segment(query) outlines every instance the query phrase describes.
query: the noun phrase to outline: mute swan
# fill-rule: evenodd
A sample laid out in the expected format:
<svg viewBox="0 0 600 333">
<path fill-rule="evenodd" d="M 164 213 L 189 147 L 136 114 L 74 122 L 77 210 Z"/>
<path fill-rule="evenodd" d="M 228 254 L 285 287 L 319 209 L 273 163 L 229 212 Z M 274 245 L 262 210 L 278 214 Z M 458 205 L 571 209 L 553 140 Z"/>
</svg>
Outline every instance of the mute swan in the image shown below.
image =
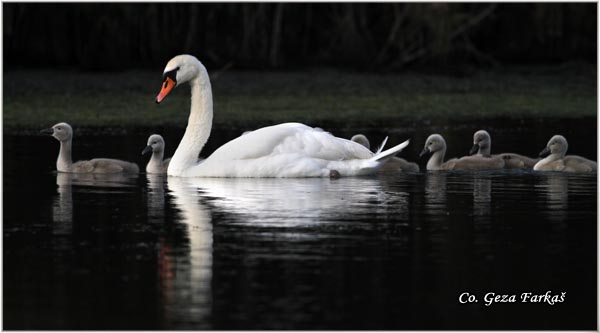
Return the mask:
<svg viewBox="0 0 600 333">
<path fill-rule="evenodd" d="M 157 103 L 161 103 L 174 87 L 186 82 L 191 84 L 191 108 L 186 131 L 168 167 L 167 174 L 171 176 L 190 177 L 329 177 L 332 170 L 336 170 L 342 176 L 352 176 L 374 174 L 390 158 L 408 145 L 407 141 L 378 154 L 373 153 L 359 144 L 298 123 L 286 123 L 255 130 L 230 141 L 219 148 L 203 161 L 198 164 L 198 155 L 208 139 L 211 131 L 213 114 L 213 104 L 210 80 L 207 71 L 200 61 L 191 55 L 178 55 L 169 61 L 164 70 L 162 87 L 156 99 Z"/>
<path fill-rule="evenodd" d="M 504 168 L 504 161 L 500 158 L 477 156 L 466 156 L 461 158 L 457 158 L 444 162 L 444 158 L 446 151 L 446 143 L 443 137 L 438 134 L 432 134 L 427 139 L 423 150 L 420 155 L 432 154 L 427 164 L 427 170 L 491 170 Z"/>
<path fill-rule="evenodd" d="M 491 137 L 487 131 L 483 130 L 479 130 L 473 134 L 473 146 L 470 151 L 470 155 L 473 155 L 487 157 L 498 157 L 504 160 L 506 169 L 532 169 L 539 159 L 535 159 L 513 153 L 504 153 L 495 155 L 491 155 Z"/>
<path fill-rule="evenodd" d="M 142 152 L 142 156 L 152 151 L 152 155 L 146 167 L 146 172 L 154 174 L 165 174 L 167 170 L 171 158 L 163 160 L 165 143 L 163 137 L 157 134 L 153 134 L 148 138 L 147 145 Z"/>
<path fill-rule="evenodd" d="M 394 171 L 409 172 L 419 172 L 419 167 L 417 163 L 409 162 L 404 159 L 397 157 L 391 157 L 380 170 L 380 172 Z M 368 139 L 365 135 L 361 134 L 355 134 L 350 140 L 360 144 L 364 146 L 368 149 L 370 149 L 370 143 Z"/>
<path fill-rule="evenodd" d="M 57 139 L 60 143 L 60 150 L 56 165 L 59 172 L 82 173 L 139 173 L 139 167 L 135 163 L 114 159 L 100 158 L 72 163 L 71 152 L 73 130 L 69 124 L 63 122 L 54 125 L 52 128 L 42 130 L 41 133 L 50 135 Z"/>
<path fill-rule="evenodd" d="M 581 173 L 586 172 L 597 172 L 597 163 L 580 156 L 573 155 L 565 156 L 568 149 L 568 144 L 566 139 L 560 135 L 554 135 L 549 141 L 545 149 L 540 153 L 540 157 L 546 157 L 536 163 L 533 169 L 537 171 L 552 171 L 573 172 L 577 172 Z"/>
</svg>

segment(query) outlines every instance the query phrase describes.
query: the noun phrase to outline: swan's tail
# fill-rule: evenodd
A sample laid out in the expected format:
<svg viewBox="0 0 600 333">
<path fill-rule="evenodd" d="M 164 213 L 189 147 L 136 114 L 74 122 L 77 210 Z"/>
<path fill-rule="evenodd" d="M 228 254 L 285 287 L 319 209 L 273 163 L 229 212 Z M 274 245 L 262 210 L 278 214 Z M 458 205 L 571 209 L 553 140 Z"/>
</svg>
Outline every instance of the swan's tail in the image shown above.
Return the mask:
<svg viewBox="0 0 600 333">
<path fill-rule="evenodd" d="M 408 146 L 410 140 L 407 140 L 402 143 L 389 149 L 385 150 L 386 151 L 376 153 L 375 156 L 372 157 L 368 160 L 371 162 L 384 162 L 386 161 L 390 158 L 394 156 Z M 383 143 L 381 149 L 383 148 L 383 144 L 387 141 L 387 137 L 386 139 Z"/>
</svg>

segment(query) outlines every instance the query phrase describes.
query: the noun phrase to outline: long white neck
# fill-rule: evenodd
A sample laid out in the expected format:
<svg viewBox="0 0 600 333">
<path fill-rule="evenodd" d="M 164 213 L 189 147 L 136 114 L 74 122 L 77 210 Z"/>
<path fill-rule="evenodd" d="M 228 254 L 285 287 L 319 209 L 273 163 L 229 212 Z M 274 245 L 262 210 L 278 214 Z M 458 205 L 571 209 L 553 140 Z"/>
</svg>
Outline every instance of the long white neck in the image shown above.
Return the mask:
<svg viewBox="0 0 600 333">
<path fill-rule="evenodd" d="M 439 150 L 435 152 L 434 152 L 432 156 L 430 158 L 426 166 L 427 170 L 440 170 L 444 159 L 445 154 L 445 150 Z"/>
<path fill-rule="evenodd" d="M 64 141 L 60 141 L 60 149 L 56 165 L 58 171 L 63 172 L 71 172 L 72 163 L 71 152 L 72 140 L 70 139 Z"/>
<path fill-rule="evenodd" d="M 478 155 L 483 155 L 481 156 L 487 157 L 491 156 L 491 143 L 490 143 L 483 147 L 480 147 L 479 150 Z"/>
<path fill-rule="evenodd" d="M 203 69 L 196 78 L 190 81 L 191 89 L 191 101 L 190 114 L 187 127 L 184 135 L 168 167 L 168 175 L 176 176 L 180 176 L 184 175 L 185 171 L 198 163 L 199 154 L 207 141 L 210 135 L 213 117 L 213 106 L 211 86 L 207 71 Z"/>
<path fill-rule="evenodd" d="M 162 166 L 162 162 L 164 154 L 164 150 L 154 150 L 152 154 L 151 158 L 146 167 L 146 171 L 150 173 L 155 173 L 160 171 Z"/>
</svg>

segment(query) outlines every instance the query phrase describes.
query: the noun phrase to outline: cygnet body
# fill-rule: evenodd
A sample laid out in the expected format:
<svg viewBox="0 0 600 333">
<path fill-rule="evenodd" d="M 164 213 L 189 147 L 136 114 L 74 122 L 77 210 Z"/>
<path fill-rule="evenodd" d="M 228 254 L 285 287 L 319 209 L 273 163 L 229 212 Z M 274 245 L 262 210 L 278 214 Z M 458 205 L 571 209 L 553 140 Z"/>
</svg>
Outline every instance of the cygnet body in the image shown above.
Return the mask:
<svg viewBox="0 0 600 333">
<path fill-rule="evenodd" d="M 153 134 L 148 138 L 147 145 L 142 152 L 143 155 L 152 152 L 152 155 L 146 167 L 146 172 L 153 174 L 166 174 L 169 163 L 171 159 L 170 158 L 163 160 L 164 154 L 165 143 L 163 137 L 157 134 Z"/>
<path fill-rule="evenodd" d="M 504 160 L 505 164 L 504 168 L 509 169 L 532 169 L 535 164 L 539 161 L 539 159 L 535 159 L 525 156 L 513 153 L 506 153 L 491 155 L 491 137 L 487 131 L 483 130 L 479 130 L 473 134 L 473 146 L 470 152 L 471 155 L 479 156 L 500 158 Z"/>
<path fill-rule="evenodd" d="M 432 154 L 427 163 L 427 170 L 470 170 L 474 171 L 483 170 L 492 170 L 504 168 L 504 161 L 500 158 L 477 156 L 467 156 L 460 158 L 455 158 L 444 162 L 444 159 L 446 151 L 446 143 L 443 137 L 438 134 L 432 134 L 427 139 L 423 150 L 420 155 L 423 156 L 428 154 Z"/>
<path fill-rule="evenodd" d="M 123 173 L 129 173 L 134 174 L 139 172 L 139 167 L 134 163 L 116 159 L 102 158 L 97 158 L 89 160 L 80 161 L 73 163 L 71 155 L 73 130 L 69 124 L 63 122 L 54 125 L 52 128 L 45 129 L 40 132 L 47 134 L 52 136 L 60 142 L 60 149 L 56 165 L 58 172 L 79 173 L 96 173 L 100 174 Z"/>
<path fill-rule="evenodd" d="M 549 140 L 545 149 L 540 153 L 540 157 L 544 157 L 543 159 L 536 163 L 533 169 L 536 171 L 549 171 L 572 172 L 578 173 L 595 172 L 597 171 L 597 163 L 583 157 L 575 155 L 566 155 L 568 148 L 568 144 L 566 138 L 561 135 L 555 135 Z"/>
</svg>

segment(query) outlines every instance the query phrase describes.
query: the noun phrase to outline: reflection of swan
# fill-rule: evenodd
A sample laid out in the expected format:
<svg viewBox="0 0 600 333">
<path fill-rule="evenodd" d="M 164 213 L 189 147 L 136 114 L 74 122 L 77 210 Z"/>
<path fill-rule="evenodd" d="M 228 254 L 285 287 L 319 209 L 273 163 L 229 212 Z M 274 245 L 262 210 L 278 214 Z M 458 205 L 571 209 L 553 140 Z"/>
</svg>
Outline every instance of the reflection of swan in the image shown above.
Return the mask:
<svg viewBox="0 0 600 333">
<path fill-rule="evenodd" d="M 197 188 L 187 182 L 186 179 L 169 177 L 166 182 L 175 206 L 180 212 L 181 222 L 187 226 L 186 234 L 189 241 L 188 246 L 182 248 L 181 242 L 176 242 L 172 244 L 163 239 L 159 254 L 161 267 L 160 271 L 163 282 L 163 294 L 165 301 L 167 321 L 176 323 L 180 326 L 190 322 L 190 318 L 193 318 L 193 323 L 202 322 L 208 323 L 207 319 L 211 312 L 212 296 L 211 288 L 212 272 L 212 251 L 213 237 L 210 213 L 200 201 Z M 198 329 L 197 324 L 192 327 Z"/>
<path fill-rule="evenodd" d="M 146 174 L 148 185 L 147 184 L 148 192 L 147 200 L 148 208 L 148 214 L 149 220 L 155 222 L 160 223 L 164 222 L 165 214 L 165 197 L 166 175 L 152 174 L 148 173 L 150 174 Z"/>
<path fill-rule="evenodd" d="M 547 210 L 549 213 L 549 217 L 555 217 L 559 215 L 566 215 L 568 207 L 568 178 L 566 175 L 556 174 L 549 174 L 547 178 L 542 183 L 545 187 Z"/>
<path fill-rule="evenodd" d="M 574 172 L 596 172 L 597 168 L 597 163 L 582 157 L 574 155 L 565 156 L 568 149 L 568 144 L 566 139 L 560 135 L 554 135 L 549 141 L 545 149 L 540 154 L 541 157 L 546 157 L 533 166 L 535 171 L 551 171 Z"/>
<path fill-rule="evenodd" d="M 426 172 L 425 187 L 425 194 L 426 208 L 428 214 L 435 215 L 445 215 L 446 209 L 447 174 L 442 172 Z"/>
<path fill-rule="evenodd" d="M 479 130 L 473 134 L 473 142 L 474 144 L 470 152 L 470 155 L 477 154 L 477 156 L 492 157 L 499 157 L 504 160 L 506 169 L 532 169 L 533 167 L 539 159 L 535 159 L 513 153 L 504 153 L 496 155 L 491 155 L 491 137 L 487 131 L 483 130 Z"/>
<path fill-rule="evenodd" d="M 72 163 L 71 151 L 73 130 L 69 124 L 63 122 L 56 124 L 51 128 L 42 130 L 42 133 L 50 135 L 57 139 L 60 143 L 60 149 L 57 161 L 57 170 L 60 172 L 85 173 L 98 173 L 102 174 L 123 173 L 138 173 L 139 171 L 137 164 L 115 159 L 100 158 Z"/>
<path fill-rule="evenodd" d="M 157 134 L 153 134 L 148 138 L 147 145 L 142 152 L 142 156 L 152 151 L 152 155 L 146 167 L 146 172 L 156 174 L 166 174 L 167 169 L 171 159 L 169 158 L 163 160 L 165 144 L 164 140 L 162 136 Z"/>
<path fill-rule="evenodd" d="M 397 157 L 391 157 L 380 170 L 382 172 L 398 171 L 405 172 L 419 172 L 419 166 L 413 162 L 409 162 L 404 159 Z M 364 146 L 368 149 L 370 149 L 370 143 L 368 139 L 365 135 L 361 134 L 355 134 L 350 140 L 360 144 Z"/>
<path fill-rule="evenodd" d="M 72 233 L 73 213 L 72 186 L 72 174 L 58 172 L 56 180 L 58 196 L 55 200 L 53 206 L 53 235 L 69 235 Z"/>
<path fill-rule="evenodd" d="M 473 185 L 473 212 L 474 216 L 484 216 L 489 217 L 491 214 L 491 180 L 488 175 L 474 174 Z"/>
<path fill-rule="evenodd" d="M 444 158 L 446 151 L 446 143 L 443 137 L 438 134 L 432 134 L 427 139 L 423 150 L 420 155 L 432 154 L 427 164 L 427 170 L 485 170 L 502 169 L 504 166 L 504 161 L 499 158 L 475 156 L 466 156 L 458 159 L 454 159 L 444 162 Z"/>
<path fill-rule="evenodd" d="M 297 123 L 288 123 L 262 128 L 240 136 L 222 146 L 202 162 L 198 164 L 198 155 L 209 137 L 212 125 L 213 107 L 211 85 L 206 69 L 195 57 L 188 55 L 179 55 L 169 61 L 164 71 L 164 82 L 155 102 L 160 103 L 174 87 L 182 83 L 190 82 L 192 97 L 190 115 L 185 133 L 172 159 L 168 169 L 168 175 L 187 177 L 329 177 L 333 169 L 343 176 L 352 176 L 376 173 L 385 161 L 408 145 L 408 141 L 376 155 L 361 145 L 345 139 L 335 137 L 329 133 Z"/>
<path fill-rule="evenodd" d="M 384 192 L 378 179 L 362 178 L 343 178 L 336 180 L 321 178 L 283 179 L 221 178 L 220 178 L 198 178 L 187 180 L 199 189 L 201 195 L 207 199 L 212 205 L 225 210 L 229 213 L 237 214 L 245 216 L 238 223 L 249 223 L 254 226 L 261 225 L 267 225 L 271 227 L 293 227 L 306 224 L 317 223 L 326 220 L 353 217 L 365 219 L 365 215 L 373 215 L 373 202 L 387 202 L 386 209 L 390 206 L 400 209 L 406 205 L 389 205 L 390 201 L 406 201 L 405 193 L 392 194 Z"/>
</svg>

